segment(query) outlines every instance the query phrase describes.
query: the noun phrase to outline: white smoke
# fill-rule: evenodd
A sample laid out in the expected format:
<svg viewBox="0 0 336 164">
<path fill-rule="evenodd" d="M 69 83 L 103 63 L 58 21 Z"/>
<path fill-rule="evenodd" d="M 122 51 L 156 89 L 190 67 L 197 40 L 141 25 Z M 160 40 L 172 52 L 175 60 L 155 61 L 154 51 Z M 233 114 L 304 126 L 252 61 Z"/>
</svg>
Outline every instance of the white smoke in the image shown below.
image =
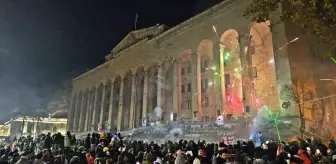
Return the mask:
<svg viewBox="0 0 336 164">
<path fill-rule="evenodd" d="M 162 117 L 162 112 L 163 114 L 162 109 L 161 107 L 155 107 L 154 112 L 154 118 L 158 119 Z"/>
<path fill-rule="evenodd" d="M 222 115 L 221 115 L 219 116 L 218 116 L 216 121 L 216 125 L 224 125 L 224 120 Z"/>
</svg>

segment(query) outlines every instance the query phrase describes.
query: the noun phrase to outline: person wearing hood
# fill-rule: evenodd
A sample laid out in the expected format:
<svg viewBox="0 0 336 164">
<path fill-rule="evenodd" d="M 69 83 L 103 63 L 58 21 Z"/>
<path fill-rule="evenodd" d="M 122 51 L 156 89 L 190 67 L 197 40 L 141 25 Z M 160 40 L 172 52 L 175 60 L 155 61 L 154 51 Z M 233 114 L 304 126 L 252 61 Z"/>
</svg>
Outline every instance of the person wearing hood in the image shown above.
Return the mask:
<svg viewBox="0 0 336 164">
<path fill-rule="evenodd" d="M 91 140 L 90 133 L 88 133 L 85 139 L 85 149 L 88 150 L 90 149 L 91 144 Z"/>
</svg>

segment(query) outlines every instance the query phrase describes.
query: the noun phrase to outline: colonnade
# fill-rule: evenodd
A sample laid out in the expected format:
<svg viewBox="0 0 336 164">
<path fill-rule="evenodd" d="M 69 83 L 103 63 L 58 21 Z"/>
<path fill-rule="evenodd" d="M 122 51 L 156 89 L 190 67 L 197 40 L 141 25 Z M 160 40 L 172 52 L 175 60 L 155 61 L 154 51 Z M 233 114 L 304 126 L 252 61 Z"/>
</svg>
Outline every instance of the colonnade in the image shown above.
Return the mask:
<svg viewBox="0 0 336 164">
<path fill-rule="evenodd" d="M 177 98 L 169 98 L 170 103 L 166 102 L 166 92 L 171 92 L 168 96 L 178 97 L 177 80 L 176 76 L 169 77 L 169 80 L 165 79 L 165 75 L 162 73 L 168 74 L 172 72 L 178 73 L 178 62 L 174 61 L 170 66 L 166 63 L 150 67 L 145 70 L 144 67 L 140 67 L 137 71 L 127 71 L 124 75 L 115 77 L 104 81 L 99 84 L 94 86 L 87 90 L 73 93 L 71 100 L 68 121 L 68 129 L 77 132 L 96 130 L 99 125 L 104 129 L 121 131 L 148 124 L 151 116 L 155 109 L 158 108 L 165 114 L 165 120 L 169 119 L 168 115 L 172 113 L 176 113 L 178 108 Z M 164 108 L 163 106 L 171 106 L 169 110 Z"/>
<path fill-rule="evenodd" d="M 191 120 L 201 120 L 206 118 L 216 118 L 218 109 L 222 111 L 222 105 L 225 100 L 224 95 L 220 92 L 225 92 L 225 88 L 220 84 L 223 79 L 214 77 L 208 73 L 201 73 L 201 66 L 203 62 L 204 54 L 200 53 L 191 54 L 190 51 L 187 57 L 172 60 L 168 60 L 160 65 L 156 65 L 148 68 L 141 67 L 134 72 L 129 71 L 122 75 L 108 79 L 86 90 L 73 93 L 68 120 L 68 129 L 77 132 L 97 130 L 99 125 L 106 130 L 123 131 L 148 124 L 159 119 L 164 122 L 184 118 Z M 183 66 L 189 60 L 191 60 L 191 70 L 189 76 L 185 76 L 185 73 L 181 73 Z M 209 91 L 202 91 L 204 86 L 209 84 L 204 84 L 204 78 L 208 78 L 215 83 Z M 211 98 L 210 106 L 202 106 L 204 95 Z M 190 83 L 191 88 L 189 93 L 185 93 L 190 89 L 185 89 L 186 91 L 182 91 L 182 85 L 189 87 L 186 83 Z M 216 56 L 211 62 L 219 67 L 219 61 Z M 187 100 L 191 102 L 190 107 L 183 107 L 183 103 Z M 162 118 L 156 118 L 155 114 L 160 110 Z M 209 63 L 209 68 L 213 65 Z"/>
<path fill-rule="evenodd" d="M 220 115 L 235 115 L 250 111 L 250 107 L 252 101 L 249 100 L 252 93 L 250 88 L 252 79 L 249 72 L 251 65 L 246 58 L 249 52 L 245 51 L 246 43 L 250 44 L 250 39 L 246 38 L 242 39 L 235 30 L 230 29 L 224 32 L 219 41 L 214 43 L 210 40 L 203 40 L 194 53 L 189 49 L 182 53 L 176 59 L 168 59 L 157 65 L 150 66 L 147 68 L 140 66 L 135 70 L 130 70 L 118 76 L 109 78 L 90 88 L 83 91 L 74 91 L 71 98 L 71 102 L 68 117 L 68 129 L 78 132 L 97 130 L 99 124 L 103 129 L 121 131 L 130 129 L 144 125 L 157 120 L 164 121 L 186 118 L 197 121 L 204 120 L 204 116 L 211 118 L 215 118 Z M 156 114 L 159 110 L 161 118 L 158 119 Z M 216 71 L 209 71 L 211 67 L 215 67 Z M 184 66 L 188 63 L 191 64 L 190 68 Z M 231 57 L 227 56 L 227 53 L 231 53 Z M 271 53 L 267 56 L 273 57 Z"/>
</svg>

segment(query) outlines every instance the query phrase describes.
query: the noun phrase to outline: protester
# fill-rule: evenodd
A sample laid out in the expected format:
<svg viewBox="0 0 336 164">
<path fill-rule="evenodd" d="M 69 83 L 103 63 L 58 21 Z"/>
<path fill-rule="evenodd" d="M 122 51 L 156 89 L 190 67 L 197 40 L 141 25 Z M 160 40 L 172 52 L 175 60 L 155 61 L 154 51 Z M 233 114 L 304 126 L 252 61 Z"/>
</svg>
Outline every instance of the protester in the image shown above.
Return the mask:
<svg viewBox="0 0 336 164">
<path fill-rule="evenodd" d="M 326 145 L 319 140 L 315 139 L 308 139 L 304 140 L 299 138 L 295 141 L 286 143 L 284 142 L 269 140 L 265 141 L 261 133 L 256 134 L 256 141 L 249 140 L 245 141 L 238 141 L 231 145 L 227 145 L 223 142 L 215 143 L 208 143 L 205 141 L 189 141 L 181 140 L 176 142 L 168 141 L 160 145 L 154 142 L 132 141 L 124 139 L 120 133 L 109 134 L 104 132 L 88 134 L 85 138 L 78 138 L 77 140 L 75 135 L 68 132 L 64 136 L 60 133 L 52 134 L 42 134 L 34 138 L 29 136 L 12 139 L 11 145 L 3 146 L 0 150 L 0 163 L 21 164 L 42 164 L 46 163 L 53 164 L 151 164 L 217 164 L 231 163 L 240 164 L 246 163 L 251 164 L 262 164 L 271 163 L 282 164 L 295 163 L 300 164 L 323 163 L 336 163 L 336 143 L 333 139 Z"/>
</svg>

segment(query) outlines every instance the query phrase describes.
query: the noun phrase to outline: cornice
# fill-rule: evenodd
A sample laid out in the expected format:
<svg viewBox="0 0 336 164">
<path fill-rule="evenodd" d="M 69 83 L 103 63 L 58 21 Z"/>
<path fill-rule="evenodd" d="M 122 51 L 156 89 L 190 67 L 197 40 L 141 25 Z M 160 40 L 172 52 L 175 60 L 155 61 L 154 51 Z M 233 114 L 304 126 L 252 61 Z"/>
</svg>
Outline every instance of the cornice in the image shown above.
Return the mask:
<svg viewBox="0 0 336 164">
<path fill-rule="evenodd" d="M 218 4 L 191 18 L 168 30 L 160 35 L 156 37 L 149 41 L 155 41 L 159 43 L 168 38 L 172 37 L 172 35 L 176 36 L 176 35 L 184 32 L 191 29 L 189 27 L 199 23 L 215 14 L 222 12 L 227 11 L 227 8 L 232 6 L 236 0 L 225 0 Z"/>
<path fill-rule="evenodd" d="M 115 60 L 119 56 L 129 51 L 134 48 L 138 47 L 142 45 L 142 43 L 156 41 L 154 42 L 160 43 L 164 41 L 165 39 L 177 36 L 182 33 L 191 29 L 189 28 L 200 23 L 210 17 L 219 13 L 227 11 L 230 6 L 231 8 L 236 1 L 237 0 L 226 0 L 218 4 L 191 18 L 172 28 L 155 37 L 152 39 L 148 40 L 148 38 L 145 38 L 141 40 L 137 43 L 115 54 L 115 59 L 111 59 L 93 69 L 90 70 L 77 77 L 76 77 L 72 80 L 75 81 L 87 76 L 101 68 L 107 65 L 111 62 Z"/>
</svg>

